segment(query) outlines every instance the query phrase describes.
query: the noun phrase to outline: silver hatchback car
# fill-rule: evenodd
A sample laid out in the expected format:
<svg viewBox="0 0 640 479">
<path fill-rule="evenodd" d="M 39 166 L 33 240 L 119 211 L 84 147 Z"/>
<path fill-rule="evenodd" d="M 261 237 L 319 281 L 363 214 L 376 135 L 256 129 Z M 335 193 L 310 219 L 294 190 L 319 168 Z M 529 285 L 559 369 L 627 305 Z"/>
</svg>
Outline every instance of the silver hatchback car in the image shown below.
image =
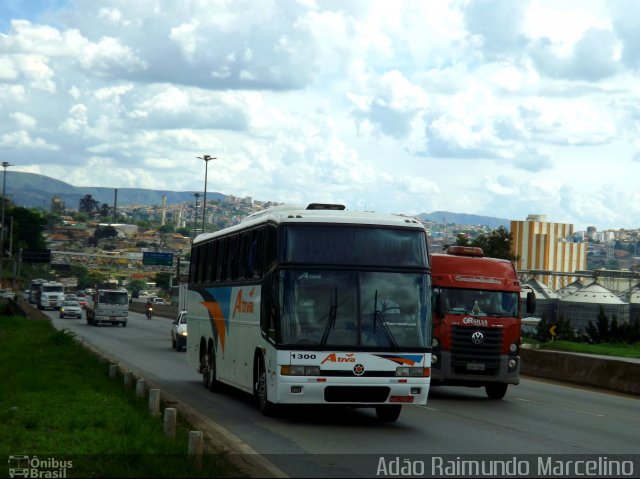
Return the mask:
<svg viewBox="0 0 640 479">
<path fill-rule="evenodd" d="M 80 305 L 77 301 L 68 300 L 63 301 L 59 311 L 59 318 L 71 317 L 80 318 L 82 317 L 82 309 Z"/>
</svg>

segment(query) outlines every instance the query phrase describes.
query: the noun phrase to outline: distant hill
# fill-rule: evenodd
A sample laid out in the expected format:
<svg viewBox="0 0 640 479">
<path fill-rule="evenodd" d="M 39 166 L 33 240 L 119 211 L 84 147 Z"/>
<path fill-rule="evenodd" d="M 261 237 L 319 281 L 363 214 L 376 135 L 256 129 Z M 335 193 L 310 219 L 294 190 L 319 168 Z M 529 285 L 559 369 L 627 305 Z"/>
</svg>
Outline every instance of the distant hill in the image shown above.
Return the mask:
<svg viewBox="0 0 640 479">
<path fill-rule="evenodd" d="M 77 209 L 81 198 L 88 194 L 100 204 L 105 203 L 112 206 L 114 202 L 115 188 L 82 186 L 77 187 L 44 175 L 12 171 L 7 171 L 6 194 L 16 205 L 24 207 L 36 207 L 48 209 L 54 196 L 58 196 L 65 204 L 69 208 Z M 167 196 L 167 204 L 176 204 L 194 201 L 194 191 L 181 192 L 162 190 L 155 190 L 135 188 L 118 188 L 117 204 L 121 206 L 130 205 L 161 205 L 163 195 Z M 468 225 L 485 225 L 493 229 L 503 226 L 509 231 L 510 221 L 506 219 L 469 214 L 440 211 L 431 213 L 424 213 L 417 215 L 420 219 L 441 223 Z M 223 199 L 227 196 L 221 193 L 207 191 L 208 199 Z M 0 171 L 0 181 L 2 181 L 2 171 Z"/>
<path fill-rule="evenodd" d="M 448 224 L 471 225 L 485 225 L 493 229 L 503 226 L 508 232 L 510 229 L 510 220 L 502 218 L 491 217 L 471 214 L 446 212 L 447 211 L 438 211 L 430 213 L 422 213 L 416 216 L 423 220 L 427 220 L 442 224 L 444 222 Z"/>
<path fill-rule="evenodd" d="M 67 207 L 77 209 L 81 198 L 88 194 L 101 204 L 106 203 L 111 206 L 114 202 L 115 188 L 97 187 L 77 187 L 64 182 L 43 175 L 12 171 L 8 171 L 6 181 L 6 194 L 16 205 L 24 207 L 38 207 L 48 209 L 54 196 L 60 197 Z M 135 188 L 118 188 L 117 195 L 117 202 L 119 206 L 139 204 L 144 205 L 161 205 L 163 195 L 167 196 L 167 204 L 174 204 L 194 201 L 194 192 L 179 192 L 163 190 L 154 190 Z M 226 195 L 216 192 L 207 191 L 207 199 L 223 199 Z"/>
</svg>

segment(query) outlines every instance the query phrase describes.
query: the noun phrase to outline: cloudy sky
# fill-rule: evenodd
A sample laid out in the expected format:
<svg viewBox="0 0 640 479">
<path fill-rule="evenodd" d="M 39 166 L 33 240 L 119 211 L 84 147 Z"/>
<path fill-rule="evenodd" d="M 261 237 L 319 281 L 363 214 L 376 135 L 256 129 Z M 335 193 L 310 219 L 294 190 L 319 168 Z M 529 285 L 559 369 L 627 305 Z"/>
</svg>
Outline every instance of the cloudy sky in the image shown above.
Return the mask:
<svg viewBox="0 0 640 479">
<path fill-rule="evenodd" d="M 134 187 L 183 191 L 203 191 L 205 163 L 195 157 L 210 154 L 207 191 L 288 203 L 341 202 L 354 209 L 413 214 L 442 210 L 524 220 L 529 213 L 546 214 L 549 221 L 573 223 L 578 230 L 592 224 L 599 228 L 640 228 L 640 5 L 633 0 L 610 1 L 562 0 L 393 1 L 295 0 L 0 0 L 0 159 L 14 164 L 11 170 L 44 174 L 77 186 Z"/>
</svg>

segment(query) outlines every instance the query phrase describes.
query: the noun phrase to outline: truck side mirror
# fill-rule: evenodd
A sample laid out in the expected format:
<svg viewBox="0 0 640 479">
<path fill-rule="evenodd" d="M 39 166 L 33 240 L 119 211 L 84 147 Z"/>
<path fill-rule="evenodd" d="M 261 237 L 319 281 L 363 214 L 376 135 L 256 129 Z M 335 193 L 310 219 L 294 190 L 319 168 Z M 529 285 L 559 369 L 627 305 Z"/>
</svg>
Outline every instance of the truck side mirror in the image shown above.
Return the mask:
<svg viewBox="0 0 640 479">
<path fill-rule="evenodd" d="M 434 292 L 433 295 L 433 310 L 435 313 L 436 318 L 441 318 L 443 313 L 442 310 L 441 293 L 439 292 Z"/>
<path fill-rule="evenodd" d="M 527 293 L 526 306 L 526 312 L 530 315 L 534 314 L 534 313 L 536 309 L 536 297 L 534 292 L 531 291 Z"/>
</svg>

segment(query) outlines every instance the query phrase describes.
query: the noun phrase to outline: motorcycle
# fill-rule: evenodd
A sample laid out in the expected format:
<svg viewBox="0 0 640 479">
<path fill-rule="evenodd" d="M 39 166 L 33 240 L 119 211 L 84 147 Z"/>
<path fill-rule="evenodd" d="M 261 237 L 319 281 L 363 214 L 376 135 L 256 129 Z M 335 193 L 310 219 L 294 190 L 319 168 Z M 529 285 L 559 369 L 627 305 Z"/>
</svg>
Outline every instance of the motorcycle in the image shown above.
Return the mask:
<svg viewBox="0 0 640 479">
<path fill-rule="evenodd" d="M 151 319 L 153 314 L 153 309 L 150 305 L 146 310 L 146 315 L 147 319 Z"/>
</svg>

